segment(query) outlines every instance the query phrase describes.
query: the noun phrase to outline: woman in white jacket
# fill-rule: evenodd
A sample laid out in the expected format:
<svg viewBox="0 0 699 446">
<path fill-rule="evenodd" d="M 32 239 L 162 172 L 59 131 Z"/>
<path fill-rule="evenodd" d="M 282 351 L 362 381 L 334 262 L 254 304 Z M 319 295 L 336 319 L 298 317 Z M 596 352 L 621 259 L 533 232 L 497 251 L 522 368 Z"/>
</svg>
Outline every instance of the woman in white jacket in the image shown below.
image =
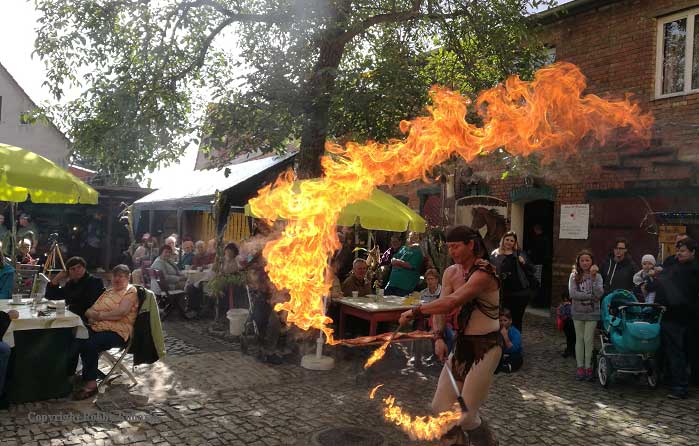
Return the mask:
<svg viewBox="0 0 699 446">
<path fill-rule="evenodd" d="M 577 364 L 576 379 L 593 381 L 592 362 L 592 357 L 594 334 L 597 323 L 600 319 L 600 300 L 604 293 L 602 276 L 598 273 L 599 269 L 594 263 L 592 252 L 584 250 L 577 255 L 575 264 L 569 280 L 569 294 L 572 301 L 571 314 L 574 324 L 576 336 L 575 352 Z"/>
</svg>

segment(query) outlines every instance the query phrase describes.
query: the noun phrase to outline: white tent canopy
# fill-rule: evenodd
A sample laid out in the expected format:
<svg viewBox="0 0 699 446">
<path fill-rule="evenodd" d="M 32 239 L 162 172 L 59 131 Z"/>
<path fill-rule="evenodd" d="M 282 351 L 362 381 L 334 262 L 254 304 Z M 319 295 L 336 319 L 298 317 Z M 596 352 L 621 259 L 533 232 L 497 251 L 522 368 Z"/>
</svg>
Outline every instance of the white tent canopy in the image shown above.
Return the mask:
<svg viewBox="0 0 699 446">
<path fill-rule="evenodd" d="M 146 196 L 134 202 L 134 208 L 136 212 L 147 210 L 201 210 L 210 211 L 216 191 L 224 191 L 232 188 L 272 168 L 286 162 L 291 163 L 296 153 L 291 153 L 283 156 L 275 156 L 249 161 L 244 163 L 227 166 L 230 172 L 227 178 L 223 169 L 214 169 L 193 171 L 165 187 L 157 190 Z"/>
</svg>

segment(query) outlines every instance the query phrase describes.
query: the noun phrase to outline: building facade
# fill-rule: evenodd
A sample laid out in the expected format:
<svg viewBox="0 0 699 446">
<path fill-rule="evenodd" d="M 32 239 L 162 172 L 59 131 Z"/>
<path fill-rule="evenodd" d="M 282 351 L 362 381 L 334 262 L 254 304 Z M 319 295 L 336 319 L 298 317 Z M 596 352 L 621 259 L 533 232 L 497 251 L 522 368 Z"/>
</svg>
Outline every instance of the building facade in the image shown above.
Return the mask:
<svg viewBox="0 0 699 446">
<path fill-rule="evenodd" d="M 616 144 L 588 149 L 568 160 L 544 166 L 537 174 L 501 178 L 503 167 L 484 157 L 469 165 L 467 175 L 455 170 L 446 188 L 432 188 L 433 194 L 447 194 L 447 222 L 458 222 L 459 201 L 477 202 L 480 195 L 499 200 L 505 204 L 507 224 L 519 234 L 526 250 L 532 243 L 533 229 L 538 223 L 551 243 L 552 254 L 544 280 L 547 295 L 539 299 L 541 305 L 555 305 L 564 291 L 577 252 L 585 248 L 592 250 L 601 265 L 610 252 L 616 237 L 626 237 L 631 244 L 629 253 L 638 265 L 643 254 L 649 253 L 661 257 L 673 254 L 674 233 L 685 232 L 696 238 L 699 232 L 699 2 L 659 0 L 577 0 L 534 17 L 541 25 L 541 36 L 555 60 L 571 62 L 579 66 L 588 79 L 587 93 L 618 98 L 630 93 L 641 108 L 654 116 L 653 138 L 650 147 Z M 412 184 L 393 188 L 392 193 L 409 197 L 412 206 L 424 212 L 425 196 L 431 186 Z M 578 218 L 589 212 L 586 237 L 571 239 L 573 209 L 579 211 Z"/>
<path fill-rule="evenodd" d="M 26 113 L 38 107 L 7 70 L 0 63 L 0 143 L 14 145 L 38 154 L 52 161 L 65 168 L 68 164 L 69 148 L 70 143 L 63 133 L 56 128 L 52 123 L 45 123 L 41 122 L 29 123 L 24 117 Z"/>
</svg>

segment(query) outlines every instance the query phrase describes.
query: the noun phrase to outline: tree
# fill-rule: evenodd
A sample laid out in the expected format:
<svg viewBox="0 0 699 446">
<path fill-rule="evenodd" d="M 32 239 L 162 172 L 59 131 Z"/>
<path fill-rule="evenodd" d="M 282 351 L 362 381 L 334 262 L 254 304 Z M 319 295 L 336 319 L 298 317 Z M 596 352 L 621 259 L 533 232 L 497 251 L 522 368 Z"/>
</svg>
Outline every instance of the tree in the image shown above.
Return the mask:
<svg viewBox="0 0 699 446">
<path fill-rule="evenodd" d="M 320 176 L 320 160 L 327 138 L 385 138 L 398 136 L 398 121 L 418 115 L 428 100 L 427 89 L 434 83 L 441 83 L 471 94 L 514 72 L 529 72 L 540 54 L 540 46 L 531 38 L 532 24 L 526 20 L 527 8 L 544 2 L 536 0 L 255 0 L 101 0 L 35 0 L 41 15 L 35 51 L 47 65 L 47 85 L 59 100 L 67 82 L 84 87 L 81 97 L 53 111 L 69 130 L 76 156 L 97 164 L 111 175 L 121 177 L 176 160 L 196 131 L 205 136 L 203 145 L 213 150 L 235 153 L 257 150 L 280 151 L 292 140 L 300 141 L 299 172 L 302 177 Z M 206 118 L 200 123 L 191 116 L 202 90 L 211 105 L 206 106 Z M 231 54 L 223 43 L 232 39 L 238 43 L 240 55 Z"/>
</svg>

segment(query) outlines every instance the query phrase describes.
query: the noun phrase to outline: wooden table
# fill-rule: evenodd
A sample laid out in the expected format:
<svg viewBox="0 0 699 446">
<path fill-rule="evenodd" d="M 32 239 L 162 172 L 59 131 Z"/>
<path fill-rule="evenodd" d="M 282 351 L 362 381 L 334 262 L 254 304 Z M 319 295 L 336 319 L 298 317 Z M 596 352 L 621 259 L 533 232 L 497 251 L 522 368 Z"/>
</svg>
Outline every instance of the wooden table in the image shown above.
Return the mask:
<svg viewBox="0 0 699 446">
<path fill-rule="evenodd" d="M 11 402 L 19 403 L 65 397 L 71 392 L 72 386 L 69 380 L 70 352 L 75 338 L 87 338 L 89 334 L 80 317 L 68 310 L 63 315 L 57 315 L 55 310 L 49 309 L 47 302 L 31 306 L 31 299 L 23 299 L 23 305 L 13 305 L 10 300 L 0 300 L 0 311 L 18 310 L 20 317 L 12 321 L 2 340 L 13 347 L 7 379 L 8 398 Z M 47 313 L 46 315 L 39 315 L 39 311 Z"/>
<path fill-rule="evenodd" d="M 404 303 L 405 298 L 397 296 L 386 296 L 382 299 L 376 299 L 369 297 L 361 297 L 353 298 L 347 297 L 335 300 L 341 305 L 340 312 L 339 339 L 345 339 L 345 322 L 347 314 L 368 321 L 370 325 L 369 332 L 370 337 L 376 335 L 378 322 L 392 321 L 397 322 L 401 313 L 413 307 Z"/>
</svg>

